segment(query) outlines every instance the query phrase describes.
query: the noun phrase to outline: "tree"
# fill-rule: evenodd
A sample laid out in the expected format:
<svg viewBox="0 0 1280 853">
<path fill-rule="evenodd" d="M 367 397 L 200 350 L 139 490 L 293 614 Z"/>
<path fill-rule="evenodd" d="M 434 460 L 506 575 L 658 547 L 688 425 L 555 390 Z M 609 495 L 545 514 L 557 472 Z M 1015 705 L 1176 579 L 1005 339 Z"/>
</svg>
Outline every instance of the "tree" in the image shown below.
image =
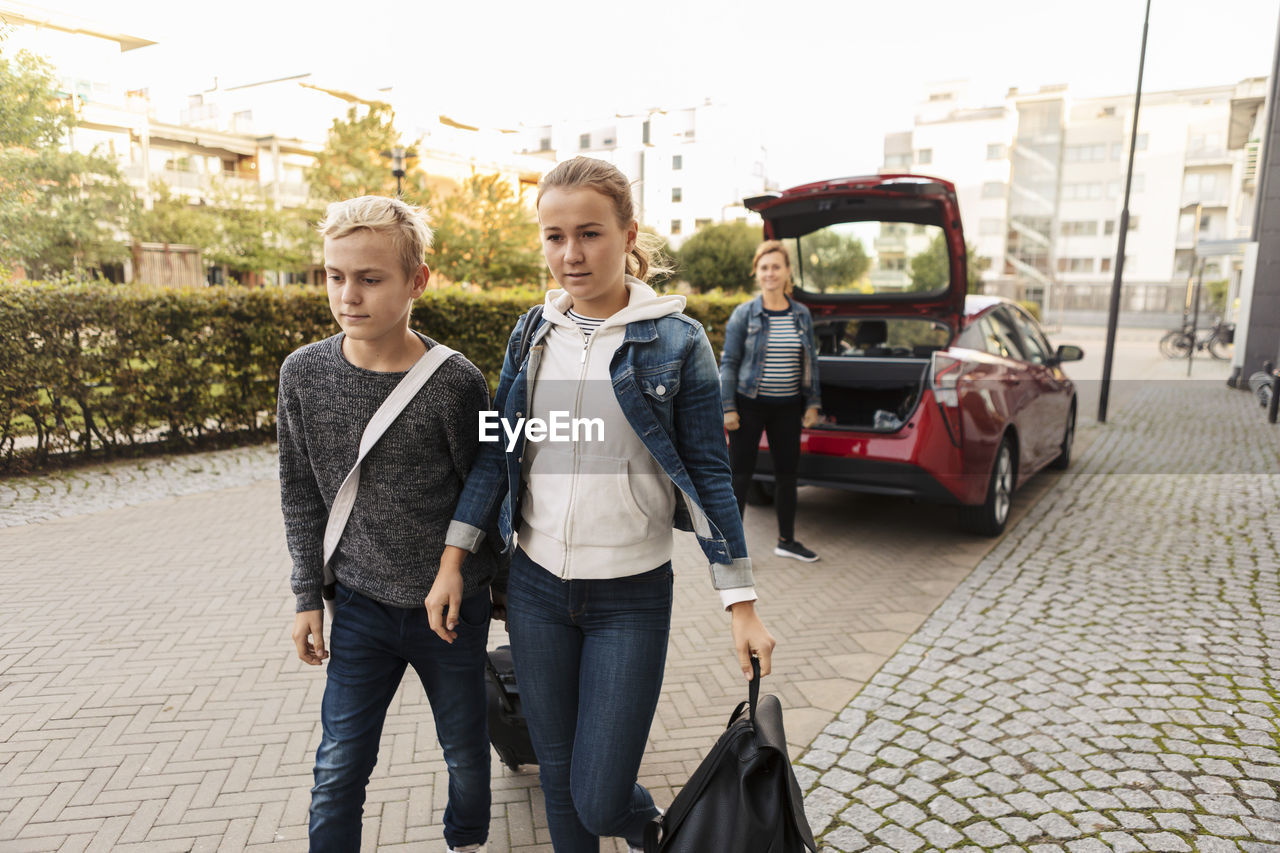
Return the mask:
<svg viewBox="0 0 1280 853">
<path fill-rule="evenodd" d="M 216 218 L 210 207 L 190 204 L 184 198 L 174 195 L 168 185 L 156 179 L 152 184 L 153 202 L 151 209 L 147 209 L 141 204 L 136 205 L 129 230 L 135 241 L 171 244 L 185 244 L 204 248 L 213 241 L 217 228 Z"/>
<path fill-rule="evenodd" d="M 719 288 L 728 291 L 739 291 L 751 288 L 753 281 L 751 262 L 755 249 L 761 239 L 760 231 L 744 222 L 730 222 L 704 226 L 684 242 L 677 256 L 683 277 L 695 290 L 703 292 Z"/>
<path fill-rule="evenodd" d="M 23 265 L 29 275 L 44 276 L 66 272 L 81 277 L 90 270 L 123 260 L 127 253 L 118 237 L 124 230 L 134 199 L 114 160 L 96 150 L 86 153 L 63 147 L 75 122 L 71 104 L 59 99 L 52 66 L 23 50 L 10 60 L 0 56 L 0 184 L 0 260 Z"/>
<path fill-rule="evenodd" d="M 849 289 L 866 273 L 870 265 L 870 260 L 859 238 L 843 235 L 833 229 L 823 229 L 799 238 L 799 251 L 803 254 L 800 263 L 804 286 L 808 290 L 823 292 Z"/>
<path fill-rule="evenodd" d="M 950 279 L 950 258 L 945 239 L 945 233 L 939 232 L 934 238 L 927 249 L 911 259 L 910 266 L 911 283 L 907 290 L 917 292 L 925 292 L 939 290 L 947 286 Z M 971 243 L 966 242 L 967 293 L 977 292 L 981 284 L 981 272 L 990 266 L 990 260 L 976 256 L 976 247 Z"/>
<path fill-rule="evenodd" d="M 509 181 L 500 175 L 473 175 L 456 191 L 443 197 L 436 205 L 433 227 L 435 234 L 429 260 L 434 270 L 454 282 L 475 282 L 532 283 L 540 279 L 544 263 L 539 248 L 537 224 L 521 193 L 513 189 Z"/>
<path fill-rule="evenodd" d="M 205 247 L 205 259 L 207 263 L 223 265 L 238 272 L 269 270 L 298 271 L 320 262 L 321 240 L 313 228 L 320 212 L 304 208 L 283 209 L 257 197 L 232 192 L 224 188 L 215 194 L 214 203 L 209 209 L 214 231 Z"/>
<path fill-rule="evenodd" d="M 415 204 L 425 204 L 428 198 L 428 183 L 411 146 L 404 146 L 393 122 L 394 115 L 389 104 L 373 103 L 362 112 L 359 106 L 349 108 L 345 118 L 334 119 L 324 147 L 308 177 L 312 196 L 320 201 L 329 202 L 365 195 L 396 196 L 396 183 L 390 158 L 383 154 L 397 147 L 406 147 L 408 154 L 405 163 L 406 175 L 402 182 L 402 197 Z"/>
</svg>

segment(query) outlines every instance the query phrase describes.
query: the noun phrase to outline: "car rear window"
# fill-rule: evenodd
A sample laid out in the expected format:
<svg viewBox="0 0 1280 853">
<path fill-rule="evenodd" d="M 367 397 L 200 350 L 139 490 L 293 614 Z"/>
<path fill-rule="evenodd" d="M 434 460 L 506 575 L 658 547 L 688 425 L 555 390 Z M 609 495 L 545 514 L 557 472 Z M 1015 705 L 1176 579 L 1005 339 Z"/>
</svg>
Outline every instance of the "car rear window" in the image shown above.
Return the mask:
<svg viewBox="0 0 1280 853">
<path fill-rule="evenodd" d="M 946 324 L 923 318 L 888 317 L 884 318 L 853 318 L 815 322 L 815 331 L 820 355 L 860 357 L 928 358 L 934 351 L 947 347 L 952 331 Z"/>
<path fill-rule="evenodd" d="M 817 293 L 878 294 L 937 294 L 948 290 L 950 278 L 950 262 L 943 229 L 935 225 L 893 221 L 868 220 L 836 223 L 801 236 L 784 240 L 794 259 L 793 277 L 798 285 L 806 291 Z"/>
</svg>

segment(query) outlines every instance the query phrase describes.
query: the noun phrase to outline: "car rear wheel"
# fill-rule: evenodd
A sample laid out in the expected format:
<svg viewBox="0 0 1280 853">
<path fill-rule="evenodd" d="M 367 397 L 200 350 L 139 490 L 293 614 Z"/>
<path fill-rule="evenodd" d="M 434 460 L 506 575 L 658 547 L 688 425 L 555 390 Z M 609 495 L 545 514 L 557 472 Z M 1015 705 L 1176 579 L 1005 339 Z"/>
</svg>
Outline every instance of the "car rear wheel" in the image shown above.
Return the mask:
<svg viewBox="0 0 1280 853">
<path fill-rule="evenodd" d="M 1050 462 L 1049 467 L 1056 470 L 1065 470 L 1070 466 L 1076 419 L 1076 407 L 1074 401 L 1071 406 L 1065 428 L 1064 437 L 1060 449 L 1060 454 Z"/>
<path fill-rule="evenodd" d="M 984 503 L 977 506 L 963 506 L 960 511 L 960 524 L 966 531 L 985 536 L 998 536 L 1004 531 L 1010 512 L 1016 472 L 1012 443 L 1007 437 L 1002 439 L 996 453 Z"/>
</svg>

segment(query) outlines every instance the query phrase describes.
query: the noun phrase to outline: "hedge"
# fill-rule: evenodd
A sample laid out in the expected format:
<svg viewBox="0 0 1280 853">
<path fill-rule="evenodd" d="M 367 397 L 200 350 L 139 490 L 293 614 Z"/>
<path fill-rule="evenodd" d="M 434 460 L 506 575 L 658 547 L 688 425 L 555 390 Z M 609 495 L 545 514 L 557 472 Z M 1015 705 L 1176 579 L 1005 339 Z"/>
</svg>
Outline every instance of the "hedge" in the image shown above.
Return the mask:
<svg viewBox="0 0 1280 853">
<path fill-rule="evenodd" d="M 93 284 L 80 285 L 20 284 L 0 286 L 0 472 L 39 469 L 58 459 L 113 455 L 154 444 L 170 447 L 218 441 L 261 441 L 273 437 L 278 366 L 293 349 L 337 332 L 322 288 L 239 288 L 171 289 Z M 533 291 L 466 292 L 453 290 L 427 293 L 415 303 L 413 327 L 463 352 L 496 385 L 505 346 L 516 316 L 542 297 Z M 718 354 L 727 316 L 742 297 L 691 296 L 686 311 L 705 325 Z"/>
</svg>

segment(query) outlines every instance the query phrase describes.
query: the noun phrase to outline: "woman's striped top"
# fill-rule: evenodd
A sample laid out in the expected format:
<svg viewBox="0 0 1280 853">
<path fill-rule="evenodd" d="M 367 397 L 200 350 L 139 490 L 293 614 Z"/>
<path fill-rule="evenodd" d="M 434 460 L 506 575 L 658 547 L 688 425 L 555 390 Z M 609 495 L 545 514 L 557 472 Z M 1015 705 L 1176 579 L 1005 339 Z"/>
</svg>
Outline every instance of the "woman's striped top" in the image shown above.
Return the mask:
<svg viewBox="0 0 1280 853">
<path fill-rule="evenodd" d="M 800 396 L 804 353 L 802 337 L 793 311 L 789 308 L 776 311 L 764 309 L 766 330 L 765 350 L 758 396 L 771 398 L 795 398 Z"/>
</svg>

